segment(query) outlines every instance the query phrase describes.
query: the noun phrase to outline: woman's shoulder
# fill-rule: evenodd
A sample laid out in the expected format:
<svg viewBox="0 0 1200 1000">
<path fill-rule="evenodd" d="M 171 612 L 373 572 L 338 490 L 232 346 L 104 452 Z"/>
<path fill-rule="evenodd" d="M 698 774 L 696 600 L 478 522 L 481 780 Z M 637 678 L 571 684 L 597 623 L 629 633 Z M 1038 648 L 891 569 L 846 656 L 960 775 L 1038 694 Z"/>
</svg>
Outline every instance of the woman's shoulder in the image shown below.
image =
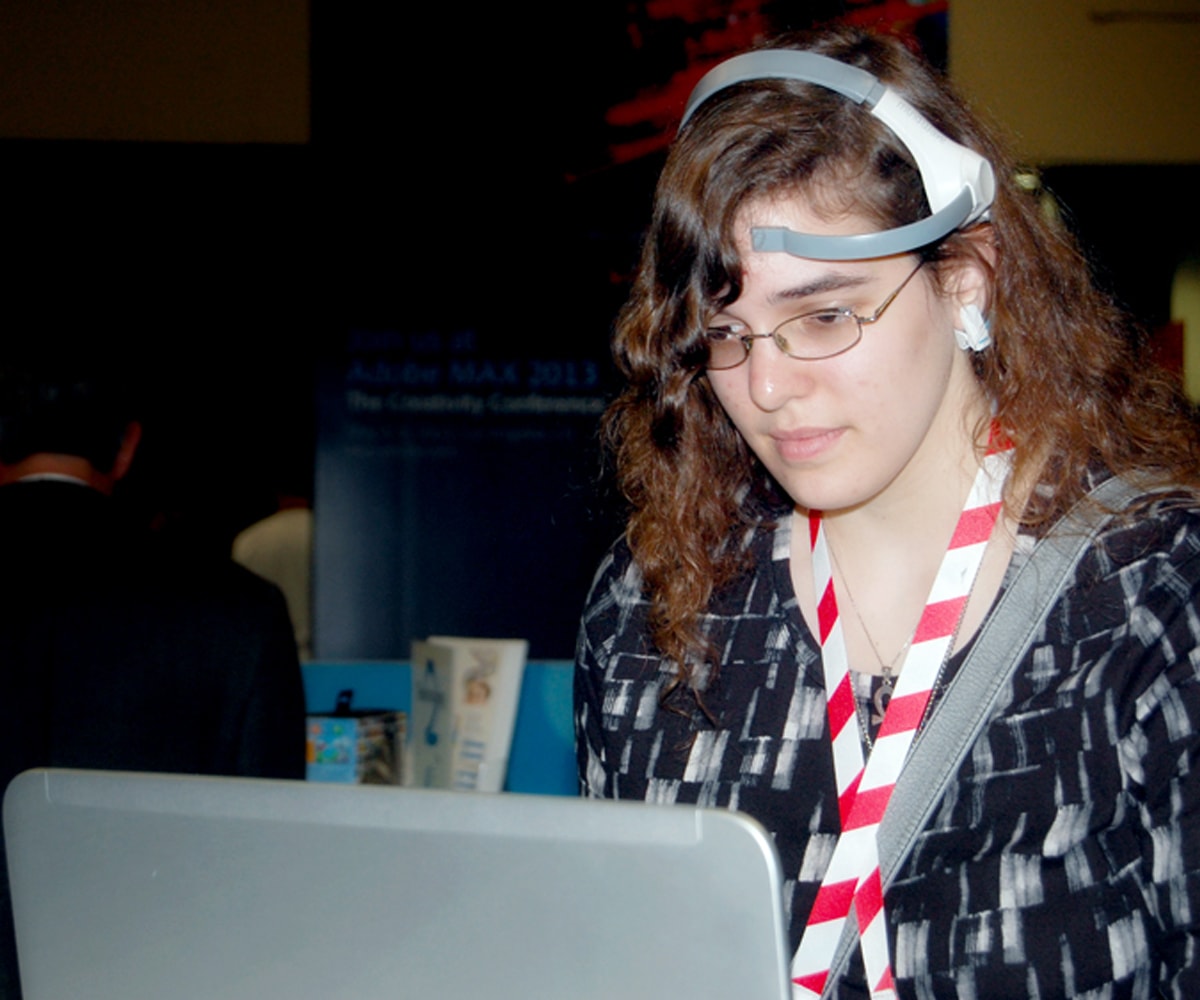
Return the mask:
<svg viewBox="0 0 1200 1000">
<path fill-rule="evenodd" d="M 644 601 L 642 575 L 634 559 L 626 536 L 622 535 L 611 544 L 595 572 L 585 605 L 584 622 L 611 607 L 628 607 Z"/>
<path fill-rule="evenodd" d="M 585 603 L 581 630 L 611 635 L 617 631 L 647 632 L 646 622 L 652 608 L 643 577 L 626 536 L 622 535 L 611 545 L 597 568 Z M 736 604 L 742 591 L 773 586 L 779 570 L 772 565 L 780 558 L 787 559 L 789 526 L 786 520 L 779 522 L 767 522 L 747 528 L 739 541 L 746 555 L 746 569 L 716 593 L 706 615 L 718 614 L 732 601 Z M 782 571 L 786 578 L 786 565 Z"/>
<path fill-rule="evenodd" d="M 1079 555 L 1063 596 L 1068 606 L 1077 606 L 1089 622 L 1104 608 L 1116 627 L 1126 622 L 1135 609 L 1156 608 L 1166 611 L 1189 604 L 1200 591 L 1200 500 L 1192 490 L 1168 486 L 1147 488 L 1129 480 L 1119 483 L 1112 479 L 1105 490 L 1094 492 L 1046 534 L 1057 537 L 1061 544 L 1082 533 L 1089 533 L 1088 542 Z M 1018 540 L 1008 582 L 1049 538 L 1025 534 Z"/>
<path fill-rule="evenodd" d="M 1126 482 L 1122 491 L 1124 502 L 1122 509 L 1111 512 L 1098 531 L 1093 551 L 1097 570 L 1105 574 L 1125 572 L 1134 566 L 1152 567 L 1176 566 L 1182 571 L 1189 567 L 1192 576 L 1200 574 L 1200 497 L 1192 490 L 1171 485 L 1150 489 L 1140 487 L 1134 482 Z"/>
<path fill-rule="evenodd" d="M 1156 482 L 1148 476 L 1115 476 L 1102 470 L 1092 469 L 1085 481 L 1086 493 L 1068 512 L 1049 524 L 1035 524 L 1021 529 L 1015 551 L 1017 568 L 1048 534 L 1062 538 L 1086 532 L 1092 535 L 1092 550 L 1101 554 L 1103 564 L 1112 566 L 1152 558 L 1179 556 L 1186 558 L 1200 540 L 1200 492 L 1186 485 Z"/>
<path fill-rule="evenodd" d="M 1200 677 L 1191 667 L 1191 651 L 1200 648 L 1200 622 L 1194 611 L 1200 590 L 1200 506 L 1191 492 L 1167 489 L 1127 493 L 1130 505 L 1105 517 L 1086 546 L 1052 608 L 1041 615 L 1037 645 L 1043 648 L 1030 661 L 1032 670 L 1046 672 L 1052 660 L 1064 678 L 1080 670 L 1096 672 L 1097 681 L 1087 689 L 1121 694 L 1115 701 L 1132 707 L 1147 689 L 1184 684 L 1195 686 Z M 1060 524 L 1059 534 L 1080 530 L 1077 525 Z"/>
<path fill-rule="evenodd" d="M 587 602 L 589 608 L 596 604 L 611 603 L 627 605 L 644 601 L 644 581 L 629 544 L 627 536 L 623 534 L 612 543 L 600 563 L 594 575 Z M 780 521 L 764 522 L 745 528 L 737 543 L 747 555 L 747 564 L 752 570 L 786 556 L 789 547 L 790 525 L 787 518 Z"/>
</svg>

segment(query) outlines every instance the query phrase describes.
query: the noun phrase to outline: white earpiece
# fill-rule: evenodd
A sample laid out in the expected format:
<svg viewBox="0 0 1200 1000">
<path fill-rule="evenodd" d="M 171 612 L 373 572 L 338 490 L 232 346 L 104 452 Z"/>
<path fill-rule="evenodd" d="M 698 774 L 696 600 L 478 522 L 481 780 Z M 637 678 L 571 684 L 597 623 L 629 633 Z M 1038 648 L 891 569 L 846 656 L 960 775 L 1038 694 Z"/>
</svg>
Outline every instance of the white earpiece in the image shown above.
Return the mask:
<svg viewBox="0 0 1200 1000">
<path fill-rule="evenodd" d="M 988 347 L 992 342 L 988 322 L 977 305 L 973 303 L 969 303 L 961 307 L 959 317 L 959 327 L 954 330 L 955 339 L 961 349 L 979 352 Z"/>
</svg>

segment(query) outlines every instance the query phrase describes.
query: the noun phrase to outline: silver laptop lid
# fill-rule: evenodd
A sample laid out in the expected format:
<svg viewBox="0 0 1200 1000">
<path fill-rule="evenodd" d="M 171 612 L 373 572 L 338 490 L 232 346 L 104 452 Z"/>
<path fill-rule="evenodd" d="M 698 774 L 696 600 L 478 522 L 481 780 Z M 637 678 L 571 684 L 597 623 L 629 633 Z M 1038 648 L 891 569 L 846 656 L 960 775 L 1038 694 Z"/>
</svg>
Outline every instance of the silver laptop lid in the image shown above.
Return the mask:
<svg viewBox="0 0 1200 1000">
<path fill-rule="evenodd" d="M 4 799 L 4 823 L 25 1000 L 193 998 L 472 998 L 700 998 L 784 1000 L 789 994 L 778 863 L 768 836 L 754 821 L 724 811 L 501 794 L 491 795 L 257 780 L 48 770 L 28 772 L 13 780 Z"/>
</svg>

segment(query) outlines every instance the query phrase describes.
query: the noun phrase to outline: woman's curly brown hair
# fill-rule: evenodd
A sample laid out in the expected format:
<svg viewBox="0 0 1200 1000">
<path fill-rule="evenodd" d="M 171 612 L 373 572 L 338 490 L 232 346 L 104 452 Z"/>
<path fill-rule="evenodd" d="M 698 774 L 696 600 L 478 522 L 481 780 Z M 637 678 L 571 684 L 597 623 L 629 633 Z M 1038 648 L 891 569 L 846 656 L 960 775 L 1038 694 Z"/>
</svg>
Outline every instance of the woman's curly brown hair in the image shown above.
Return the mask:
<svg viewBox="0 0 1200 1000">
<path fill-rule="evenodd" d="M 613 353 L 628 385 L 606 414 L 605 431 L 631 511 L 626 537 L 652 603 L 652 638 L 661 652 L 677 663 L 683 681 L 708 654 L 698 621 L 715 591 L 744 568 L 741 541 L 747 530 L 788 509 L 791 503 L 758 463 L 717 402 L 704 371 L 703 328 L 708 316 L 739 298 L 742 283 L 733 225 L 743 207 L 759 197 L 802 194 L 817 211 L 857 213 L 890 229 L 929 214 L 920 175 L 904 146 L 862 108 L 836 93 L 808 84 L 771 78 L 732 86 L 706 102 L 679 133 L 663 171 L 634 289 L 618 320 Z M 1034 529 L 1047 527 L 1085 492 L 1089 469 L 1138 474 L 1147 480 L 1195 485 L 1200 458 L 1190 413 L 1173 381 L 1139 359 L 1128 319 L 1096 286 L 1075 240 L 1017 182 L 1017 165 L 995 136 L 929 67 L 896 40 L 838 28 L 785 42 L 866 69 L 899 92 L 943 133 L 984 155 L 994 166 L 998 188 L 989 221 L 920 251 L 935 279 L 969 256 L 990 275 L 993 346 L 976 356 L 975 371 L 993 407 L 994 418 L 1016 447 L 1007 498 L 1012 515 Z"/>
</svg>

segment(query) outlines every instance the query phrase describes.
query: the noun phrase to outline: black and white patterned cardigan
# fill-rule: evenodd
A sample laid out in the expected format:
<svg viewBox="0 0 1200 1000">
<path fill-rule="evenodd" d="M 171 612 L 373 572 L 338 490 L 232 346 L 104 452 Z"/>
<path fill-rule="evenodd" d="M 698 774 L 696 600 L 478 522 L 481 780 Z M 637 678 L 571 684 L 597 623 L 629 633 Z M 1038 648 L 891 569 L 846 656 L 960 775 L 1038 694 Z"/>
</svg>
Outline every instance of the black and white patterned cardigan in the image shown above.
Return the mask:
<svg viewBox="0 0 1200 1000">
<path fill-rule="evenodd" d="M 1006 697 L 939 804 L 885 897 L 894 972 L 901 997 L 1200 998 L 1200 511 L 1159 502 L 1135 522 L 1110 526 L 1082 559 L 1072 583 L 1049 612 L 1006 692 Z M 750 542 L 755 568 L 716 597 L 704 627 L 723 654 L 703 696 L 711 720 L 686 696 L 665 708 L 659 702 L 674 669 L 649 647 L 640 577 L 623 542 L 616 544 L 598 571 L 580 628 L 575 685 L 577 748 L 584 795 L 735 808 L 754 816 L 774 835 L 785 875 L 785 905 L 795 946 L 839 833 L 838 812 L 818 649 L 797 609 L 789 572 L 790 524 L 786 519 L 773 531 L 761 530 Z M 854 969 L 840 992 L 857 996 Z M 1008 580 L 1030 548 L 1019 544 Z M 960 651 L 947 666 L 951 673 L 966 655 Z"/>
</svg>

